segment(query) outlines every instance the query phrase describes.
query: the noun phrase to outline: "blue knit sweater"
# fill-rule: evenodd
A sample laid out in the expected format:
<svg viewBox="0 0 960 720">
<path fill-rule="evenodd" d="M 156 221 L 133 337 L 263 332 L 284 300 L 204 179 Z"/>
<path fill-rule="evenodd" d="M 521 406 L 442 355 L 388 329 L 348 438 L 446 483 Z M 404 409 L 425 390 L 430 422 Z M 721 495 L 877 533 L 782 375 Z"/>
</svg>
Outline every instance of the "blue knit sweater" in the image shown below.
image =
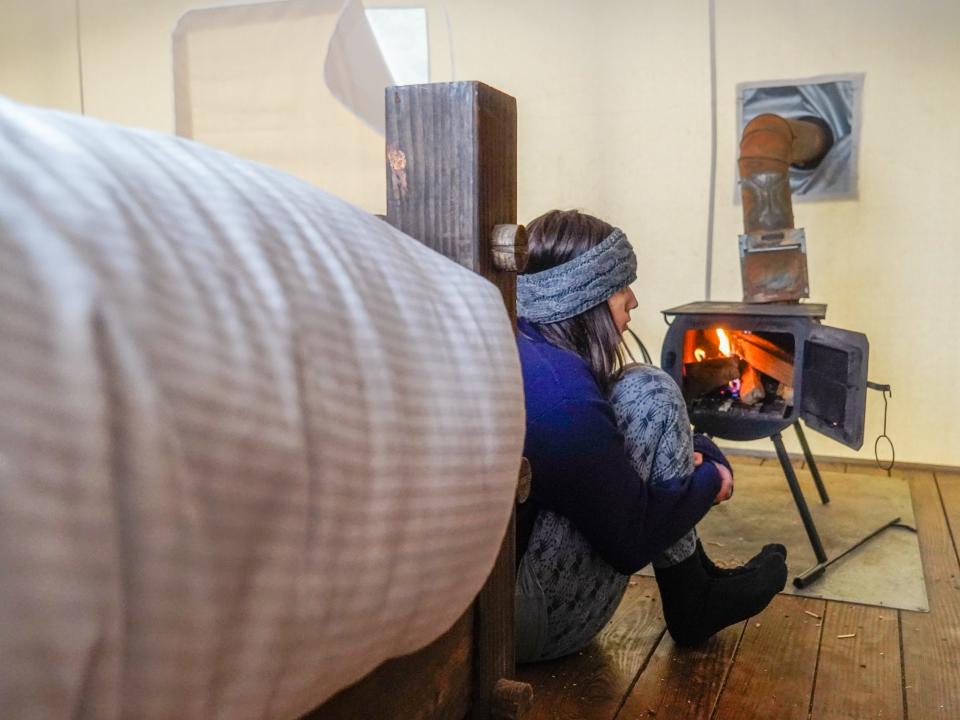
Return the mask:
<svg viewBox="0 0 960 720">
<path fill-rule="evenodd" d="M 720 488 L 721 478 L 713 462 L 704 462 L 690 476 L 654 486 L 646 484 L 632 467 L 610 403 L 604 398 L 585 361 L 578 355 L 548 343 L 532 324 L 519 320 L 518 345 L 524 381 L 527 422 L 524 454 L 531 464 L 533 478 L 531 497 L 518 511 L 518 559 L 525 552 L 537 513 L 545 508 L 567 517 L 584 535 L 598 553 L 617 570 L 628 575 L 640 569 L 686 533 L 708 512 Z"/>
</svg>

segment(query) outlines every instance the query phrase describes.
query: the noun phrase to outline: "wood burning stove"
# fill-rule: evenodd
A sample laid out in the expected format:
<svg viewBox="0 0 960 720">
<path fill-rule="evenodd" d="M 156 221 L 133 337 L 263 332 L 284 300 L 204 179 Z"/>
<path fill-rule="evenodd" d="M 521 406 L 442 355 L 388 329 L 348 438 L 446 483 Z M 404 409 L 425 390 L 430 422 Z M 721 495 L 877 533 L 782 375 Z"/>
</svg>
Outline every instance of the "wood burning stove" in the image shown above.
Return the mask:
<svg viewBox="0 0 960 720">
<path fill-rule="evenodd" d="M 672 376 L 684 392 L 692 424 L 701 432 L 736 441 L 770 437 L 802 418 L 809 427 L 856 450 L 863 442 L 869 344 L 865 335 L 822 325 L 827 306 L 820 304 L 764 304 L 697 302 L 663 311 L 666 318 L 673 318 L 663 344 L 661 367 Z"/>
<path fill-rule="evenodd" d="M 744 302 L 696 302 L 663 311 L 670 328 L 662 346 L 661 368 L 673 376 L 683 392 L 695 430 L 732 441 L 771 438 L 818 563 L 794 579 L 795 586 L 804 587 L 822 575 L 830 564 L 901 520 L 897 517 L 833 559 L 827 557 L 783 442 L 781 430 L 794 426 L 822 503 L 830 500 L 799 422 L 856 450 L 863 442 L 866 388 L 890 389 L 867 382 L 869 345 L 865 335 L 822 325 L 827 305 L 799 302 L 809 296 L 805 231 L 794 226 L 788 167 L 819 162 L 833 143 L 818 118 L 787 119 L 767 113 L 752 119 L 743 130 L 738 165 L 740 171 L 744 232 L 739 239 Z"/>
<path fill-rule="evenodd" d="M 832 559 L 828 558 L 802 492 L 780 432 L 792 425 L 795 429 L 822 503 L 830 500 L 799 422 L 856 450 L 863 442 L 866 390 L 869 347 L 866 335 L 821 325 L 826 313 L 825 304 L 760 304 L 725 302 L 696 302 L 662 311 L 670 326 L 662 346 L 661 366 L 681 386 L 695 431 L 731 440 L 771 438 L 818 563 L 793 579 L 796 587 L 805 587 L 824 574 L 829 565 L 901 520 L 896 517 Z"/>
</svg>

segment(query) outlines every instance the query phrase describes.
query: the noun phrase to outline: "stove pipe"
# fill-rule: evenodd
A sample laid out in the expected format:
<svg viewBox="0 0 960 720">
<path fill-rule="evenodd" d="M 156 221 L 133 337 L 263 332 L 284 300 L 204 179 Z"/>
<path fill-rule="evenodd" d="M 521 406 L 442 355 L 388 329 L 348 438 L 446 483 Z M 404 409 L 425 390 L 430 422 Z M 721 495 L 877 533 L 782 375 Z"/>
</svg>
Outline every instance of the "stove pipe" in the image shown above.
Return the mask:
<svg viewBox="0 0 960 720">
<path fill-rule="evenodd" d="M 832 145 L 832 135 L 827 124 L 817 118 L 790 120 L 774 114 L 762 114 L 750 121 L 745 128 L 740 143 L 739 169 L 741 182 L 744 228 L 746 234 L 794 228 L 789 179 L 789 166 L 816 166 Z"/>
<path fill-rule="evenodd" d="M 740 253 L 744 303 L 793 302 L 809 296 L 804 231 L 794 226 L 789 178 L 789 167 L 815 167 L 826 154 L 834 140 L 828 125 L 818 118 L 808 117 L 792 120 L 773 114 L 763 114 L 750 121 L 745 128 L 741 139 L 739 163 L 744 224 L 744 234 L 740 236 Z"/>
</svg>

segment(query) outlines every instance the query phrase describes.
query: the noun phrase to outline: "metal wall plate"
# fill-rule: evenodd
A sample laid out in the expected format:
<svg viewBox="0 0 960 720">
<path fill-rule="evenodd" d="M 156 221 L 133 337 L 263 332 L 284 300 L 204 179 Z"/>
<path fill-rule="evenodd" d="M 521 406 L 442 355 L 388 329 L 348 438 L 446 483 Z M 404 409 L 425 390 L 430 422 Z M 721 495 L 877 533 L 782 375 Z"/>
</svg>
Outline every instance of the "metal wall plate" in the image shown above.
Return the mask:
<svg viewBox="0 0 960 720">
<path fill-rule="evenodd" d="M 798 300 L 809 297 L 809 287 L 806 257 L 805 234 L 802 228 L 740 235 L 739 240 L 743 295 L 743 301 L 749 303 L 761 303 Z"/>
</svg>

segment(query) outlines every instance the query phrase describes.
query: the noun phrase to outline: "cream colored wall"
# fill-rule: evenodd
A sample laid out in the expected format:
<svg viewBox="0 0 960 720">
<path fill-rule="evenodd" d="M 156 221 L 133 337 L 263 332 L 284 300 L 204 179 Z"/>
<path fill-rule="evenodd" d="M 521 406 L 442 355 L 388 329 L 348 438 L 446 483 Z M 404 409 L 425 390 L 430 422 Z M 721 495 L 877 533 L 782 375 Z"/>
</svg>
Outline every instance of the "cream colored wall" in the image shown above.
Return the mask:
<svg viewBox="0 0 960 720">
<path fill-rule="evenodd" d="M 532 1 L 527 2 L 450 0 L 458 78 L 477 78 L 517 97 L 519 118 L 519 215 L 524 222 L 551 208 L 580 208 L 622 227 L 637 247 L 639 262 L 636 291 L 641 303 L 632 326 L 656 356 L 666 328 L 658 310 L 703 297 L 709 178 L 709 80 L 707 2 L 658 3 L 609 0 L 599 3 Z"/>
<path fill-rule="evenodd" d="M 174 123 L 171 33 L 181 15 L 191 9 L 208 7 L 218 3 L 199 0 L 80 0 L 81 46 L 84 68 L 84 89 L 87 113 L 116 122 L 173 132 Z M 289 73 L 291 88 L 300 83 L 302 93 L 319 96 L 313 105 L 322 104 L 332 113 L 326 127 L 304 127 L 312 118 L 294 124 L 282 137 L 261 137 L 259 144 L 251 139 L 256 132 L 221 137 L 198 126 L 196 138 L 262 162 L 269 157 L 276 165 L 372 212 L 385 212 L 385 179 L 382 138 L 350 115 L 327 93 L 317 92 L 324 87 L 322 61 L 327 32 L 318 32 L 314 49 L 315 62 L 298 65 Z M 264 56 L 257 51 L 246 57 L 238 54 L 238 61 L 272 63 L 279 67 L 311 53 L 290 53 L 281 48 L 275 55 Z M 273 103 L 277 93 L 270 98 L 249 98 L 253 110 Z M 242 28 L 236 32 L 238 45 L 247 45 Z M 276 153 L 263 146 L 263 142 L 274 143 Z M 325 3 L 335 10 L 336 0 Z M 294 99 L 287 106 L 300 106 Z M 296 32 L 305 29 L 294 23 Z"/>
<path fill-rule="evenodd" d="M 173 131 L 173 96 L 171 34 L 179 15 L 199 4 L 194 0 L 79 0 L 80 33 L 83 64 L 83 87 L 86 113 L 113 122 L 169 132 Z"/>
<path fill-rule="evenodd" d="M 179 18 L 190 9 L 216 4 L 201 0 L 14 0 L 3 5 L 3 21 L 0 25 L 0 92 L 25 102 L 80 111 L 81 75 L 78 66 L 82 58 L 82 92 L 84 113 L 109 121 L 173 133 L 174 121 L 171 33 Z M 304 147 L 302 153 L 277 156 L 277 165 L 373 212 L 385 212 L 385 179 L 382 138 L 355 119 L 331 98 L 327 104 L 333 115 L 325 133 L 342 138 L 342 142 L 324 143 L 322 147 Z M 315 78 L 309 78 L 310 67 L 302 67 L 298 78 L 306 87 L 323 88 L 322 63 L 315 64 Z M 321 55 L 326 37 L 317 38 L 317 55 Z M 228 150 L 237 150 L 225 140 L 218 144 Z M 254 152 L 251 159 L 262 160 L 261 154 Z M 305 162 L 303 154 L 312 154 L 312 159 Z M 448 57 L 447 46 L 439 48 Z M 79 6 L 79 33 L 76 10 Z"/>
<path fill-rule="evenodd" d="M 960 182 L 960 136 L 956 120 L 960 113 L 960 3 L 949 1 L 810 0 L 806 2 L 727 0 L 717 3 L 719 130 L 719 163 L 713 284 L 717 298 L 737 298 L 740 292 L 736 236 L 742 222 L 739 208 L 730 201 L 734 191 L 732 166 L 736 151 L 735 86 L 741 81 L 801 77 L 840 72 L 865 72 L 859 194 L 857 201 L 795 204 L 796 225 L 806 228 L 812 300 L 829 304 L 827 324 L 862 331 L 871 340 L 870 378 L 894 386 L 887 429 L 902 460 L 960 466 L 960 389 L 955 381 L 960 367 L 960 248 L 951 216 Z M 815 453 L 872 458 L 874 438 L 881 432 L 883 403 L 878 394 L 870 391 L 864 448 L 857 454 L 814 433 L 808 433 Z"/>
<path fill-rule="evenodd" d="M 960 439 L 951 411 L 960 405 L 960 392 L 952 384 L 960 354 L 960 300 L 954 275 L 960 268 L 960 250 L 952 236 L 949 194 L 959 185 L 960 137 L 953 120 L 960 115 L 960 4 L 946 0 L 811 0 L 807 2 L 724 0 L 717 2 L 718 154 L 713 269 L 713 299 L 738 299 L 740 292 L 736 245 L 741 226 L 739 208 L 732 203 L 736 138 L 735 87 L 738 82 L 846 72 L 866 72 L 859 201 L 796 204 L 797 223 L 807 231 L 812 300 L 829 303 L 828 323 L 865 332 L 871 339 L 871 379 L 894 385 L 889 426 L 901 460 L 960 465 Z M 450 44 L 457 79 L 480 79 L 519 98 L 521 221 L 552 207 L 581 207 L 624 228 L 636 245 L 640 261 L 636 291 L 642 302 L 633 326 L 657 357 L 665 328 L 658 310 L 703 297 L 710 159 L 708 0 L 669 3 L 631 0 L 577 1 L 447 0 L 450 33 L 440 0 L 427 0 L 433 80 L 451 80 Z M 123 123 L 168 130 L 173 126 L 169 36 L 178 15 L 195 4 L 184 0 L 79 0 L 84 102 L 88 114 Z M 74 0 L 15 0 L 0 31 L 0 91 L 31 102 L 78 109 Z M 373 184 L 352 200 L 375 211 L 383 198 L 381 169 L 367 160 Z M 868 458 L 881 421 L 882 402 L 871 392 L 865 446 L 856 456 Z M 831 455 L 855 455 L 842 446 L 810 433 L 815 452 Z M 370 0 L 370 5 L 411 4 L 400 0 Z M 328 168 L 334 178 L 346 160 Z M 40 43 L 22 41 L 30 32 Z"/>
<path fill-rule="evenodd" d="M 871 341 L 870 379 L 894 385 L 888 427 L 901 460 L 960 466 L 960 432 L 953 413 L 960 404 L 960 391 L 953 382 L 960 360 L 960 296 L 955 275 L 960 269 L 960 244 L 954 240 L 949 210 L 960 176 L 960 138 L 955 121 L 960 110 L 960 2 L 890 0 L 816 0 L 811 2 L 726 0 L 717 3 L 718 159 L 712 283 L 714 299 L 740 299 L 737 237 L 743 225 L 739 207 L 732 203 L 737 142 L 735 88 L 739 82 L 849 72 L 866 72 L 859 201 L 796 204 L 794 215 L 807 232 L 812 300 L 829 304 L 828 324 L 866 333 Z M 633 326 L 657 354 L 665 329 L 656 310 L 703 298 L 709 157 L 708 2 L 485 2 L 450 0 L 459 77 L 481 78 L 518 97 L 520 116 L 520 209 L 525 220 L 550 207 L 580 206 L 623 227 L 635 243 L 641 263 L 635 291 L 642 302 Z M 870 392 L 864 448 L 858 452 L 808 432 L 815 453 L 870 458 L 883 421 L 880 395 Z M 768 440 L 748 446 L 770 451 Z M 786 439 L 791 450 L 800 450 L 791 435 Z"/>
<path fill-rule="evenodd" d="M 5 0 L 0 9 L 0 93 L 21 102 L 76 112 L 81 112 L 79 57 L 77 49 L 77 30 L 75 0 Z"/>
</svg>

